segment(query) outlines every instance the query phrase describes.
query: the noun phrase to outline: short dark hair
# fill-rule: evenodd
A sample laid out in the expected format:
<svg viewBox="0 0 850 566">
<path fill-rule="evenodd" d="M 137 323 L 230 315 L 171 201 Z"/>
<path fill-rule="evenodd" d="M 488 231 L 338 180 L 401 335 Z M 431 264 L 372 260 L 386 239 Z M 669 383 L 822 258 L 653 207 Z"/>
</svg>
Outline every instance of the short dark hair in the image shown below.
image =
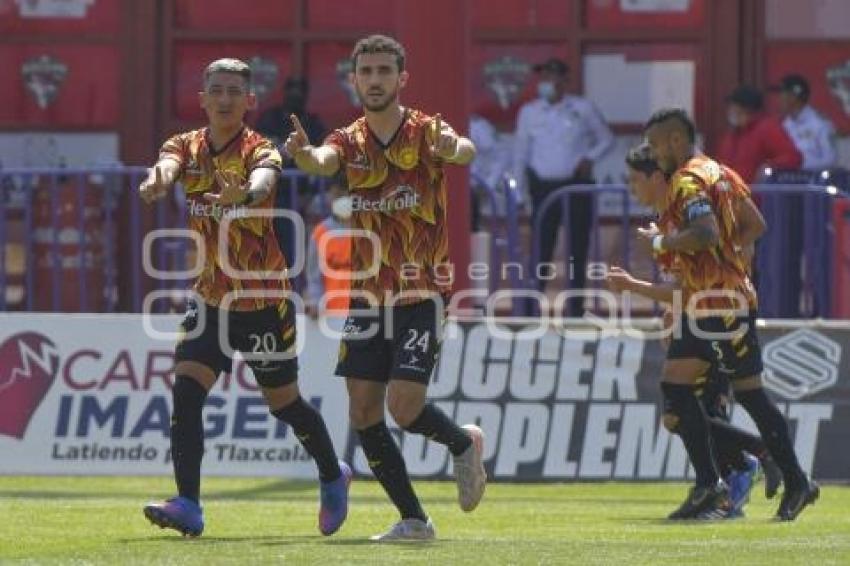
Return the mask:
<svg viewBox="0 0 850 566">
<path fill-rule="evenodd" d="M 688 139 L 690 143 L 695 143 L 696 139 L 696 130 L 695 125 L 684 109 L 678 108 L 665 108 L 654 112 L 647 122 L 644 128 L 644 132 L 655 125 L 662 124 L 672 120 L 677 122 L 682 129 L 686 132 Z"/>
<path fill-rule="evenodd" d="M 726 98 L 727 103 L 731 103 L 736 104 L 741 107 L 750 112 L 758 112 L 762 110 L 764 106 L 763 94 L 758 89 L 751 85 L 740 85 L 729 94 Z"/>
<path fill-rule="evenodd" d="M 245 81 L 249 89 L 251 88 L 252 72 L 250 66 L 246 63 L 238 59 L 230 58 L 223 58 L 211 62 L 205 69 L 203 75 L 204 87 L 214 73 L 225 73 L 236 74 L 242 77 Z"/>
<path fill-rule="evenodd" d="M 652 155 L 650 146 L 646 143 L 642 143 L 632 148 L 627 152 L 625 160 L 626 164 L 631 168 L 641 172 L 648 176 L 661 169 L 660 168 Z"/>
<path fill-rule="evenodd" d="M 395 56 L 399 72 L 404 71 L 406 54 L 404 47 L 396 40 L 388 36 L 380 35 L 371 35 L 358 41 L 353 50 L 351 56 L 352 68 L 356 70 L 357 57 L 362 54 L 387 53 Z"/>
</svg>

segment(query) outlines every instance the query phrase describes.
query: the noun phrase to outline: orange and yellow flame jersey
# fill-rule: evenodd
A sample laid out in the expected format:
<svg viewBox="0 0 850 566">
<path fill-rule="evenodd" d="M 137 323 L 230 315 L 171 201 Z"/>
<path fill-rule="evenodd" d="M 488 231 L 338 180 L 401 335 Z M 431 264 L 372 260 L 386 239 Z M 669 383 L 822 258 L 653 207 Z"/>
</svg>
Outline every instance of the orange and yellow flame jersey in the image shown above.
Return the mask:
<svg viewBox="0 0 850 566">
<path fill-rule="evenodd" d="M 392 139 L 385 145 L 372 133 L 363 117 L 343 129 L 335 130 L 324 141 L 336 150 L 340 159 L 340 169 L 345 175 L 352 199 L 352 250 L 351 259 L 353 272 L 363 272 L 364 278 L 351 280 L 355 300 L 365 292 L 380 304 L 410 304 L 435 293 L 450 293 L 453 273 L 449 262 L 446 218 L 447 202 L 446 181 L 442 161 L 432 155 L 430 148 L 435 140 L 436 121 L 418 110 L 406 109 L 401 124 Z M 450 127 L 443 122 L 443 131 L 451 131 Z"/>
<path fill-rule="evenodd" d="M 238 311 L 253 311 L 280 304 L 283 298 L 245 296 L 246 291 L 282 292 L 289 289 L 285 262 L 273 230 L 271 217 L 249 216 L 262 209 L 273 209 L 274 195 L 250 207 L 237 205 L 223 206 L 205 201 L 204 193 L 218 193 L 220 189 L 214 177 L 216 171 L 232 171 L 247 181 L 252 171 L 259 168 L 269 168 L 280 171 L 282 158 L 270 141 L 245 126 L 237 135 L 218 151 L 212 149 L 207 128 L 178 134 L 166 141 L 160 151 L 159 159 L 172 159 L 180 165 L 179 179 L 186 192 L 189 229 L 199 233 L 204 243 L 205 253 L 202 270 L 193 288 L 207 304 Z M 227 230 L 222 240 L 227 249 L 220 249 L 219 230 Z M 227 305 L 222 303 L 228 295 Z"/>
<path fill-rule="evenodd" d="M 747 274 L 747 267 L 736 244 L 737 224 L 734 211 L 736 200 L 750 196 L 749 188 L 734 171 L 705 156 L 697 155 L 690 160 L 674 174 L 670 181 L 665 209 L 659 218 L 659 228 L 664 235 L 674 234 L 686 228 L 690 222 L 704 215 L 712 214 L 716 217 L 720 232 L 719 243 L 711 249 L 694 252 L 664 252 L 656 256 L 660 266 L 679 280 L 683 290 L 683 309 L 756 309 L 757 296 L 753 285 Z M 690 302 L 695 294 L 708 291 L 705 295 Z M 736 301 L 733 296 L 741 297 Z"/>
</svg>

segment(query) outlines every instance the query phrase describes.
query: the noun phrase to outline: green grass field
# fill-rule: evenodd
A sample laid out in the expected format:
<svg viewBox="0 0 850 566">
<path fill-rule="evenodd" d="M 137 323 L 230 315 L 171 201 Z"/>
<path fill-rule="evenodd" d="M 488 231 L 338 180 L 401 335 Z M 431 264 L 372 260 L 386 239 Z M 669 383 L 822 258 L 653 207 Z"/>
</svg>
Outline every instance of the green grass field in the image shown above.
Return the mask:
<svg viewBox="0 0 850 566">
<path fill-rule="evenodd" d="M 316 530 L 316 487 L 314 483 L 212 478 L 204 480 L 206 531 L 200 539 L 182 539 L 177 533 L 152 527 L 144 518 L 140 508 L 148 499 L 169 495 L 173 486 L 168 478 L 0 477 L 0 562 L 87 564 L 379 564 L 670 564 L 850 564 L 850 487 L 825 486 L 820 500 L 794 523 L 781 525 L 770 520 L 778 501 L 765 501 L 758 484 L 745 519 L 701 524 L 670 524 L 661 519 L 684 497 L 684 484 L 634 484 L 614 483 L 547 485 L 491 484 L 479 510 L 466 515 L 456 506 L 453 483 L 417 482 L 419 494 L 437 526 L 438 541 L 432 543 L 384 545 L 369 543 L 367 537 L 388 527 L 395 519 L 394 511 L 375 482 L 355 481 L 349 520 L 334 537 L 324 538 Z"/>
</svg>

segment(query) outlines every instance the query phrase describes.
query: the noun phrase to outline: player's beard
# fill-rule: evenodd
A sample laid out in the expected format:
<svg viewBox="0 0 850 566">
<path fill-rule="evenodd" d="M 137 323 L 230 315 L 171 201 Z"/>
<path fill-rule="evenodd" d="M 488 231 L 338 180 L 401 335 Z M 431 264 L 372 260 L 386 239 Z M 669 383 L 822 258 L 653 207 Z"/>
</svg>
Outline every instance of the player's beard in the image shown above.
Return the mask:
<svg viewBox="0 0 850 566">
<path fill-rule="evenodd" d="M 381 112 L 387 109 L 392 104 L 397 102 L 398 92 L 398 85 L 392 91 L 385 93 L 384 98 L 374 103 L 368 102 L 369 98 L 368 90 L 365 94 L 358 89 L 357 90 L 358 98 L 365 109 L 371 112 Z"/>
</svg>

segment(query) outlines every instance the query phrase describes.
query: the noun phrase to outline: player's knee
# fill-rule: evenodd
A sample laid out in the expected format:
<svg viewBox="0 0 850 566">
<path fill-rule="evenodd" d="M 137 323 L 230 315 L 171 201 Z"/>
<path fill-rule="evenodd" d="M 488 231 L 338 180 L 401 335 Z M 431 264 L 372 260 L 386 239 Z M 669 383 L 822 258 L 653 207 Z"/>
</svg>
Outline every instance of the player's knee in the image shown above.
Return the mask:
<svg viewBox="0 0 850 566">
<path fill-rule="evenodd" d="M 415 398 L 403 396 L 391 396 L 388 400 L 388 408 L 391 415 L 395 421 L 400 427 L 405 428 L 409 426 L 418 417 L 422 410 L 423 406 L 422 400 Z"/>
<path fill-rule="evenodd" d="M 674 413 L 670 412 L 665 412 L 662 416 L 662 423 L 666 430 L 672 433 L 676 433 L 678 431 L 679 421 L 679 416 Z"/>
<path fill-rule="evenodd" d="M 352 425 L 356 430 L 362 430 L 372 426 L 383 420 L 383 405 L 373 406 L 372 404 L 358 403 L 352 401 L 349 407 L 349 418 Z"/>
</svg>

